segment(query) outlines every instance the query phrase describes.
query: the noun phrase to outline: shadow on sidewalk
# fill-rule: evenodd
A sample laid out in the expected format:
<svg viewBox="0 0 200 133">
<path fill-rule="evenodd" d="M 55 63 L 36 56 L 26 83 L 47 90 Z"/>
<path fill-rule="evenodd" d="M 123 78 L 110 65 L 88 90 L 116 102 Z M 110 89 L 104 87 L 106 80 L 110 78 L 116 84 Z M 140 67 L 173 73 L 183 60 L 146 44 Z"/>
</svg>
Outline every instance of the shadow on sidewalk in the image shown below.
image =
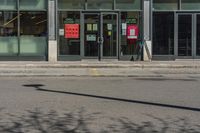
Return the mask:
<svg viewBox="0 0 200 133">
<path fill-rule="evenodd" d="M 189 107 L 185 106 L 174 105 L 168 104 L 164 104 L 160 103 L 150 102 L 135 100 L 127 99 L 112 97 L 103 96 L 88 94 L 72 92 L 62 91 L 54 90 L 42 89 L 41 87 L 45 86 L 41 84 L 26 84 L 28 85 L 24 85 L 22 86 L 28 87 L 32 87 L 36 89 L 38 91 L 48 92 L 64 94 L 71 95 L 82 96 L 86 97 L 102 99 L 118 101 L 123 102 L 135 103 L 140 104 L 154 106 L 170 108 L 180 109 L 194 111 L 200 112 L 200 108 Z"/>
</svg>

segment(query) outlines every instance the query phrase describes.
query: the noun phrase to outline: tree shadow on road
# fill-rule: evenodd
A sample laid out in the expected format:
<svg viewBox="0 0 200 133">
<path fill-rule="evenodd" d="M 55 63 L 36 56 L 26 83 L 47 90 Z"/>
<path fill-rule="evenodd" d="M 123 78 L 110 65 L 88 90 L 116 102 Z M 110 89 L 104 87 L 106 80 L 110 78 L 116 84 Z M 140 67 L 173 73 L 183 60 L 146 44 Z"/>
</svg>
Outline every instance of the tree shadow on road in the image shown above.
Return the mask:
<svg viewBox="0 0 200 133">
<path fill-rule="evenodd" d="M 111 132 L 118 132 L 122 131 L 128 133 L 200 133 L 200 129 L 199 125 L 195 125 L 191 124 L 188 118 L 166 118 L 160 118 L 153 115 L 146 114 L 147 117 L 148 115 L 148 120 L 140 123 L 137 123 L 132 121 L 128 118 L 124 117 L 125 118 L 113 119 L 119 122 L 115 125 L 112 125 L 109 127 Z M 119 128 L 116 128 L 117 127 Z"/>
<path fill-rule="evenodd" d="M 114 117 L 108 117 L 103 114 L 99 112 L 93 113 L 89 113 L 83 108 L 70 112 L 66 110 L 64 113 L 59 113 L 54 110 L 48 111 L 42 111 L 39 109 L 29 110 L 25 112 L 21 115 L 16 115 L 10 114 L 9 120 L 6 120 L 6 122 L 0 122 L 0 133 L 27 133 L 31 132 L 36 133 L 173 133 L 200 133 L 200 125 L 192 125 L 187 118 L 169 119 L 158 118 L 158 117 L 151 115 L 145 114 L 149 119 L 143 122 L 138 122 L 126 117 L 112 118 Z M 99 123 L 94 127 L 94 123 Z M 102 121 L 100 120 L 105 119 Z"/>
<path fill-rule="evenodd" d="M 65 111 L 67 112 L 61 115 L 55 111 L 44 112 L 38 109 L 33 110 L 35 111 L 29 110 L 27 111 L 22 115 L 21 116 L 10 114 L 10 117 L 9 122 L 1 122 L 0 125 L 0 132 L 3 133 L 26 133 L 30 132 L 41 133 L 73 133 L 80 132 L 89 133 L 91 132 L 89 128 L 88 129 L 89 122 L 93 120 L 97 117 L 99 113 L 85 114 L 85 113 L 84 109 L 81 109 L 76 112 L 71 112 Z"/>
<path fill-rule="evenodd" d="M 155 116 L 151 114 L 144 114 L 144 116 L 148 117 L 146 121 L 138 122 L 136 120 L 125 117 L 116 117 L 114 118 L 109 116 L 105 116 L 101 112 L 91 113 L 88 114 L 84 108 L 82 108 L 77 111 L 73 111 L 71 112 L 67 111 L 62 115 L 54 110 L 48 112 L 44 112 L 39 109 L 35 109 L 34 111 L 30 110 L 19 116 L 11 115 L 10 122 L 5 123 L 1 123 L 0 119 L 0 133 L 25 133 L 29 132 L 42 133 L 99 133 L 200 133 L 200 125 L 191 123 L 188 118 L 160 118 Z M 146 105 L 163 107 L 167 108 L 171 108 L 187 110 L 192 111 L 200 111 L 200 108 L 194 108 L 163 104 L 141 101 L 111 97 L 102 96 L 87 94 L 78 93 L 62 91 L 45 89 L 41 88 L 45 85 L 39 84 L 30 84 L 28 85 L 23 85 L 27 87 L 34 87 L 37 91 L 54 93 L 71 95 L 102 99 L 119 101 L 120 102 L 126 102 L 142 104 Z M 103 119 L 106 119 L 107 123 L 105 124 Z M 94 126 L 94 123 L 98 123 L 98 125 Z"/>
</svg>

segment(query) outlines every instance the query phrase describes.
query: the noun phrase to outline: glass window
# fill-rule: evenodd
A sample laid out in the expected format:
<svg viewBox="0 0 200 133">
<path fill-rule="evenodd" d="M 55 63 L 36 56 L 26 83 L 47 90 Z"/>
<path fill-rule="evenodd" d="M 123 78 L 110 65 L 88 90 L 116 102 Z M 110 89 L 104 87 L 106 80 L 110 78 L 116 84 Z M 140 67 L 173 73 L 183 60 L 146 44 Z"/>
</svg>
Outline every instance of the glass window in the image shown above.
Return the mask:
<svg viewBox="0 0 200 133">
<path fill-rule="evenodd" d="M 43 10 L 47 8 L 47 0 L 20 0 L 19 2 L 20 6 L 20 10 Z"/>
<path fill-rule="evenodd" d="M 200 15 L 197 15 L 197 36 L 196 34 L 197 38 L 196 47 L 196 52 L 197 56 L 200 56 Z"/>
<path fill-rule="evenodd" d="M 90 9 L 113 9 L 113 0 L 87 0 L 87 8 Z"/>
<path fill-rule="evenodd" d="M 200 10 L 200 0 L 182 0 L 181 7 L 182 9 L 187 10 Z"/>
<path fill-rule="evenodd" d="M 59 32 L 58 30 L 59 38 L 59 55 L 80 55 L 80 35 L 77 37 L 69 37 L 65 36 L 66 33 L 65 28 L 66 24 L 78 24 L 79 26 L 79 35 L 80 33 L 80 12 L 59 12 Z"/>
<path fill-rule="evenodd" d="M 84 9 L 85 0 L 58 0 L 58 8 L 61 9 Z"/>
<path fill-rule="evenodd" d="M 156 55 L 173 55 L 174 53 L 174 14 L 172 13 L 154 13 L 153 16 L 153 54 Z"/>
<path fill-rule="evenodd" d="M 21 54 L 41 55 L 44 55 L 47 42 L 47 13 L 45 12 L 20 12 L 20 50 Z"/>
<path fill-rule="evenodd" d="M 141 0 L 116 0 L 116 8 L 119 9 L 132 10 L 136 10 L 134 9 L 140 10 L 141 8 Z"/>
<path fill-rule="evenodd" d="M 192 56 L 192 15 L 190 14 L 179 14 L 178 17 L 178 56 Z"/>
<path fill-rule="evenodd" d="M 16 9 L 17 4 L 17 0 L 0 0 L 0 10 L 16 10 L 17 8 Z"/>
<path fill-rule="evenodd" d="M 153 0 L 153 9 L 156 10 L 178 10 L 178 1 L 180 0 Z"/>
<path fill-rule="evenodd" d="M 18 17 L 17 12 L 13 12 L 1 11 L 0 14 L 0 54 L 4 54 L 8 55 L 13 54 L 17 54 L 18 52 L 18 42 L 17 37 L 18 27 L 17 29 L 18 21 L 17 22 Z"/>
<path fill-rule="evenodd" d="M 140 20 L 141 22 L 139 15 L 140 17 L 140 12 L 121 12 L 121 29 L 120 27 L 121 31 L 121 48 L 120 52 L 121 56 L 126 55 L 135 55 L 137 54 L 137 50 L 135 50 L 139 47 L 137 47 L 139 42 L 140 36 L 138 37 L 137 41 L 135 40 L 126 39 L 128 38 L 127 36 L 127 32 L 128 26 L 135 25 L 137 25 L 139 30 L 139 34 L 141 30 L 140 27 L 141 25 Z"/>
</svg>

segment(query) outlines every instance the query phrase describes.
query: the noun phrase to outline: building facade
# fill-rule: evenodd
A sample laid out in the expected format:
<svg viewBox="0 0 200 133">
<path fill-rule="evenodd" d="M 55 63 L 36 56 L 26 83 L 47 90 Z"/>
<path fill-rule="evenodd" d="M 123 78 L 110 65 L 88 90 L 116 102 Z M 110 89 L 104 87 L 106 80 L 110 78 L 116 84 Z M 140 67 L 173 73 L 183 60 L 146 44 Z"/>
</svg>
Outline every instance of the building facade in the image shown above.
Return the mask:
<svg viewBox="0 0 200 133">
<path fill-rule="evenodd" d="M 152 19 L 153 17 L 152 26 L 152 37 L 153 55 L 154 59 L 195 59 L 200 57 L 200 1 L 198 0 L 153 0 L 152 7 Z"/>
<path fill-rule="evenodd" d="M 47 10 L 47 5 L 45 0 L 36 1 L 32 0 L 1 0 L 0 3 L 0 59 L 3 60 L 46 60 L 47 50 L 47 43 L 48 38 L 47 36 L 48 32 L 47 22 L 48 22 L 47 18 L 48 8 Z"/>
<path fill-rule="evenodd" d="M 37 61 L 41 60 L 46 61 L 64 61 L 88 59 L 99 59 L 138 60 L 145 60 L 158 59 L 160 60 L 184 58 L 199 58 L 200 54 L 200 1 L 196 0 L 0 0 L 0 60 L 20 60 Z M 139 49 L 144 45 L 143 49 Z"/>
</svg>

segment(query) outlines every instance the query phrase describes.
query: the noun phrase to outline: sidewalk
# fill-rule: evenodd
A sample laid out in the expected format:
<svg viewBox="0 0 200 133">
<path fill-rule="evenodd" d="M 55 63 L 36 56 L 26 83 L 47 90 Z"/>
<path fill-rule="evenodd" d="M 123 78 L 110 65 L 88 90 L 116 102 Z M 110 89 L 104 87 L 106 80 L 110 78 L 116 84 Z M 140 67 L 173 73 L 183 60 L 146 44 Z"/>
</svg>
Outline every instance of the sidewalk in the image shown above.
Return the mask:
<svg viewBox="0 0 200 133">
<path fill-rule="evenodd" d="M 39 62 L 26 61 L 20 61 L 0 62 L 0 68 L 200 68 L 200 60 L 192 60 L 164 61 L 153 61 L 149 62 L 139 61 L 131 62 L 133 61 L 126 61 L 108 60 L 103 61 L 91 60 L 84 60 L 82 61 L 61 61 L 53 63 L 51 63 L 43 61 Z"/>
<path fill-rule="evenodd" d="M 190 74 L 191 76 L 195 76 L 200 77 L 200 61 L 196 60 L 182 61 L 163 61 L 141 62 L 119 61 L 112 60 L 100 61 L 102 62 L 91 60 L 85 60 L 83 61 L 75 61 L 50 63 L 48 62 L 0 62 L 0 75 L 1 77 L 6 76 L 108 76 L 112 77 L 113 76 L 118 77 L 116 76 L 141 77 L 161 77 L 169 75 L 186 74 Z"/>
</svg>

